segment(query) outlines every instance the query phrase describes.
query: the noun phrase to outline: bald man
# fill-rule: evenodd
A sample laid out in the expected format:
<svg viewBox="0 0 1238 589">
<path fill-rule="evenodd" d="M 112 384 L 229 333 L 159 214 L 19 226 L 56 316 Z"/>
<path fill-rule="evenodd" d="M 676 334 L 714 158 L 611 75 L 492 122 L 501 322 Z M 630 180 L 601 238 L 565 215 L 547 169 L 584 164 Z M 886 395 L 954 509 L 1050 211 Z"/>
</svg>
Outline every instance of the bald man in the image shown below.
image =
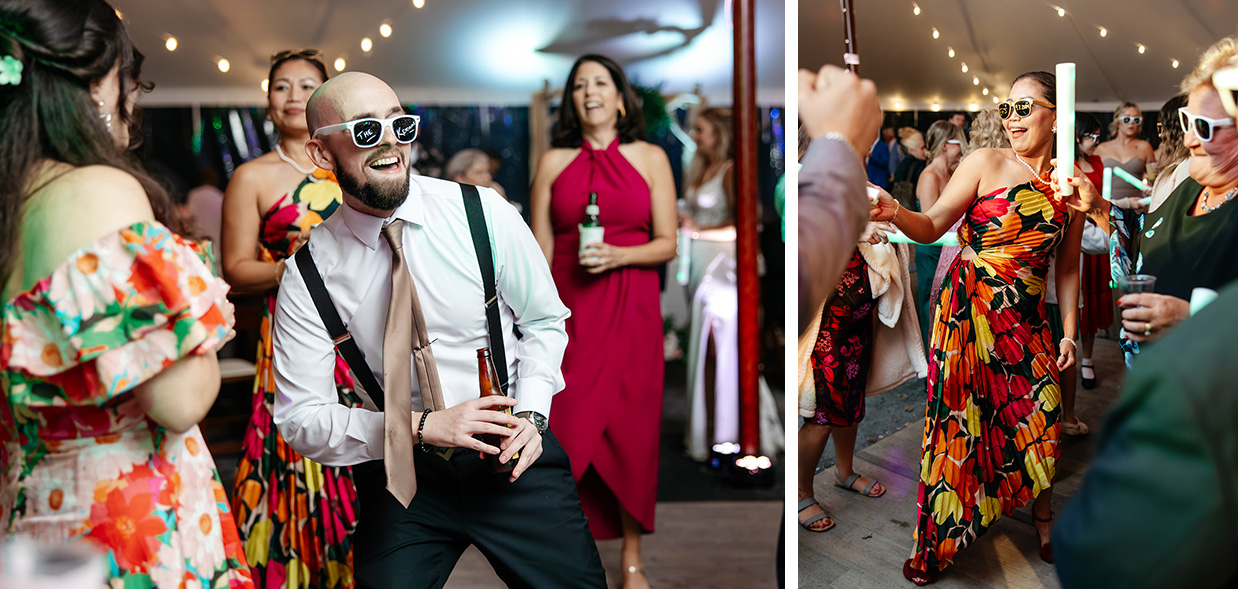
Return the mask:
<svg viewBox="0 0 1238 589">
<path fill-rule="evenodd" d="M 560 300 L 542 252 L 521 217 L 490 188 L 478 188 L 495 280 L 498 327 L 488 329 L 486 287 L 465 208 L 465 189 L 453 182 L 410 175 L 407 161 L 420 119 L 405 113 L 391 87 L 369 74 L 345 73 L 319 86 L 306 107 L 312 138 L 306 148 L 315 165 L 335 173 L 343 192 L 343 207 L 315 229 L 301 254 L 288 260 L 274 313 L 275 422 L 291 447 L 311 459 L 326 465 L 354 465 L 360 519 L 353 539 L 355 577 L 360 588 L 443 587 L 462 551 L 475 544 L 510 587 L 605 587 L 605 576 L 575 490 L 567 456 L 546 426 L 553 395 L 564 388 L 560 365 L 567 340 L 564 324 L 569 313 Z M 493 346 L 505 349 L 510 396 L 479 398 L 476 349 Z M 350 367 L 365 407 L 339 405 L 333 383 L 337 347 L 344 356 L 351 339 L 364 357 Z M 509 474 L 498 474 L 480 456 L 484 453 L 517 463 Z M 333 314 L 349 333 L 333 338 L 326 326 Z M 330 301 L 316 303 L 310 289 L 322 293 L 313 277 L 318 275 Z M 498 434 L 501 443 L 484 443 L 474 434 Z"/>
</svg>

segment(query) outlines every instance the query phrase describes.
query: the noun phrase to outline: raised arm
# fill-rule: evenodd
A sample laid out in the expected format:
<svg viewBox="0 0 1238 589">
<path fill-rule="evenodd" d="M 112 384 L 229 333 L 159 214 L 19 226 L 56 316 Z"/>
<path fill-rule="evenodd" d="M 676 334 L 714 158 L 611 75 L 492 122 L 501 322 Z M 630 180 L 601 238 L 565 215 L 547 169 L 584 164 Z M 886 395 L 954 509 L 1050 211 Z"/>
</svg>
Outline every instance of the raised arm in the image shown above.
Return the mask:
<svg viewBox="0 0 1238 589">
<path fill-rule="evenodd" d="M 910 238 L 921 243 L 931 243 L 940 238 L 961 216 L 978 194 L 982 175 L 987 172 L 991 173 L 994 166 L 1001 165 L 1001 156 L 993 149 L 980 149 L 964 159 L 945 186 L 932 208 L 922 213 L 905 210 L 887 193 L 882 191 L 877 205 L 873 206 L 870 219 L 880 221 L 893 221 L 894 225 Z"/>
<path fill-rule="evenodd" d="M 228 184 L 223 203 L 221 245 L 221 267 L 225 278 L 236 293 L 249 293 L 264 292 L 278 286 L 276 274 L 278 262 L 265 262 L 256 259 L 259 237 L 261 218 L 258 208 L 258 196 L 262 184 L 253 164 L 246 164 L 239 167 Z"/>
</svg>

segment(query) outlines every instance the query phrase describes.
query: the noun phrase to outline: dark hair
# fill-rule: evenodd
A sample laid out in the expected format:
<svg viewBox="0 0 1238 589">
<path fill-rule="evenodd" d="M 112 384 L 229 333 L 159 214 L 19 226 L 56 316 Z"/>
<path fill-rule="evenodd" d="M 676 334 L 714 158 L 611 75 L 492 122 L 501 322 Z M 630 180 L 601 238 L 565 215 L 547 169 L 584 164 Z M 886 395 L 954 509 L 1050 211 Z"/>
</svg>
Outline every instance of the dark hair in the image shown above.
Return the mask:
<svg viewBox="0 0 1238 589">
<path fill-rule="evenodd" d="M 1086 157 L 1081 148 L 1082 138 L 1094 134 L 1098 134 L 1101 129 L 1099 121 L 1092 115 L 1088 113 L 1081 113 L 1077 112 L 1075 120 L 1075 156 L 1078 161 Z"/>
<path fill-rule="evenodd" d="M 565 83 L 562 100 L 558 113 L 558 119 L 553 130 L 551 143 L 552 147 L 579 147 L 583 138 L 579 117 L 571 98 L 578 69 L 585 62 L 595 62 L 607 69 L 618 90 L 623 108 L 627 112 L 619 117 L 617 127 L 620 143 L 626 143 L 646 139 L 645 125 L 639 102 L 621 67 L 614 60 L 594 53 L 579 57 L 571 68 Z"/>
<path fill-rule="evenodd" d="M 322 54 L 320 51 L 312 49 L 304 49 L 300 50 L 288 50 L 277 53 L 278 59 L 273 59 L 268 76 L 268 93 L 274 82 L 274 75 L 277 69 L 286 63 L 292 60 L 302 60 L 312 65 L 321 73 L 323 83 L 329 79 L 327 67 L 321 58 Z"/>
<path fill-rule="evenodd" d="M 166 189 L 144 172 L 129 150 L 117 146 L 88 89 L 119 64 L 120 92 L 118 99 L 120 120 L 112 124 L 128 124 L 132 145 L 142 136 L 136 115 L 131 117 L 124 106 L 132 93 L 153 87 L 139 80 L 143 55 L 133 47 L 126 29 L 112 6 L 103 0 L 0 0 L 0 56 L 11 56 L 23 65 L 18 84 L 0 85 L 0 164 L 8 177 L 0 185 L 0 284 L 6 284 L 15 263 L 25 200 L 42 186 L 31 186 L 36 166 L 43 160 L 63 162 L 72 166 L 107 165 L 132 174 L 143 187 L 157 219 L 180 232 L 185 228 L 171 203 Z"/>
<path fill-rule="evenodd" d="M 1034 71 L 1024 73 L 1014 79 L 1011 84 L 1012 87 L 1019 82 L 1025 79 L 1030 79 L 1037 85 L 1042 93 L 1041 99 L 1051 103 L 1055 103 L 1056 89 L 1056 79 L 1055 74 L 1043 71 Z"/>
</svg>

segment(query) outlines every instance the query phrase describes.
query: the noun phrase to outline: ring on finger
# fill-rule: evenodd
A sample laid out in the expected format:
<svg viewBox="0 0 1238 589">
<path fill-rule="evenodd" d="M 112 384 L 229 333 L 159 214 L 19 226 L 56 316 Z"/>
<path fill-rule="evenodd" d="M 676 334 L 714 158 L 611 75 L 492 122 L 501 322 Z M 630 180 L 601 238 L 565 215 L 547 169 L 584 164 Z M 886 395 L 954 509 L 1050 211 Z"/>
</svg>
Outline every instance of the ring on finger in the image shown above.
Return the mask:
<svg viewBox="0 0 1238 589">
<path fill-rule="evenodd" d="M 1152 325 L 1150 322 L 1146 322 L 1145 325 L 1144 335 L 1147 336 L 1151 335 L 1152 329 Z"/>
</svg>

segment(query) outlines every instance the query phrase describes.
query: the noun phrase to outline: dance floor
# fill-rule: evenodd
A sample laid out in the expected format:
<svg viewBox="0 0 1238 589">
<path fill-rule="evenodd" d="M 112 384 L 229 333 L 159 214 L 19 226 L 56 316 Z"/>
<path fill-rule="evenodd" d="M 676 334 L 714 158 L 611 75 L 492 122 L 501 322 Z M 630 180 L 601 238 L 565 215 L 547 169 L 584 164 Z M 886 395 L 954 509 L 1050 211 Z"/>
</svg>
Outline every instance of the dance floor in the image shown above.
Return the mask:
<svg viewBox="0 0 1238 589">
<path fill-rule="evenodd" d="M 854 470 L 877 478 L 888 490 L 883 497 L 872 499 L 834 487 L 831 468 L 818 474 L 814 482 L 815 495 L 838 525 L 823 534 L 798 529 L 799 585 L 801 589 L 841 588 L 857 589 L 913 586 L 902 577 L 902 564 L 911 553 L 923 425 L 924 405 L 921 399 L 913 424 L 856 452 Z M 1053 567 L 1038 558 L 1039 543 L 1027 506 L 992 526 L 987 533 L 961 552 L 933 586 L 945 589 L 1002 587 L 1014 589 L 1055 588 L 1060 586 Z M 1092 428 L 1086 437 L 1064 437 L 1054 490 L 1053 509 L 1058 513 L 1080 485 L 1093 453 L 1094 445 L 1106 412 L 1117 398 L 1124 366 L 1116 341 L 1097 338 L 1094 355 L 1099 385 L 1091 391 L 1078 388 L 1076 414 Z M 862 422 L 859 433 L 861 445 L 867 436 Z"/>
</svg>

